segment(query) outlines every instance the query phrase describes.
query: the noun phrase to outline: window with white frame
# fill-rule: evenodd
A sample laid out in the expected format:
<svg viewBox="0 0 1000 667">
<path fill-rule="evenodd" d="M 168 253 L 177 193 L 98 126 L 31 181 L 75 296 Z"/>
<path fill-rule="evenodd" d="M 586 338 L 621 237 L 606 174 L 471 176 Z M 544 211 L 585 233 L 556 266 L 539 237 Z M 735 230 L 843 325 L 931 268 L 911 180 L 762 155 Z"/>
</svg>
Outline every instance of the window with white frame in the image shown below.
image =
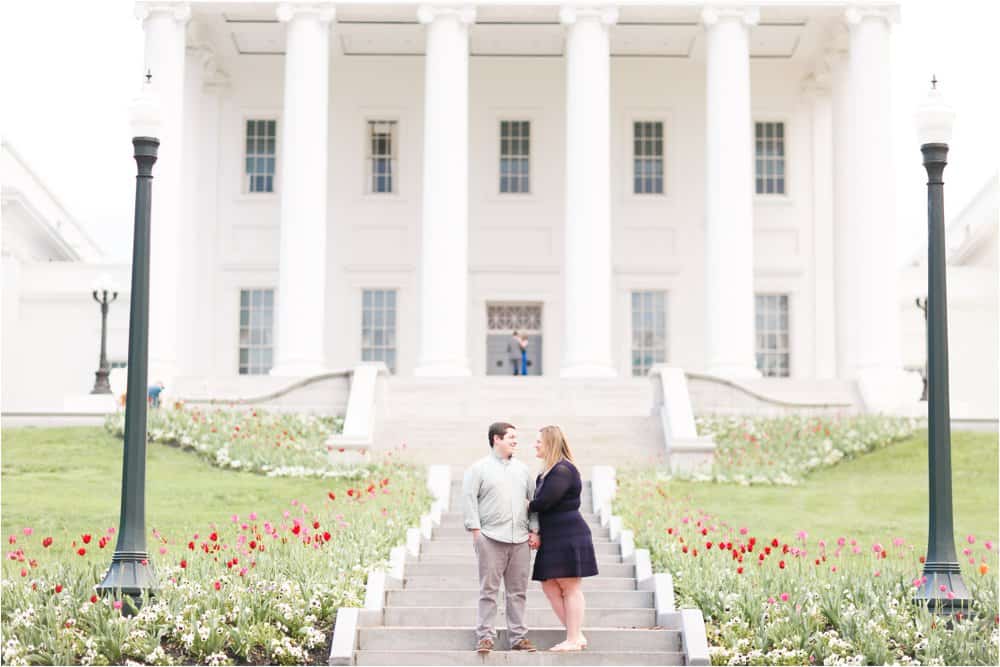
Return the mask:
<svg viewBox="0 0 1000 667">
<path fill-rule="evenodd" d="M 249 193 L 274 193 L 276 158 L 276 121 L 269 119 L 247 119 L 246 124 L 245 151 L 245 190 Z"/>
<path fill-rule="evenodd" d="M 790 373 L 789 316 L 789 297 L 785 294 L 756 294 L 755 300 L 756 344 L 756 365 L 765 377 L 788 377 Z"/>
<path fill-rule="evenodd" d="M 368 174 L 368 194 L 391 194 L 396 192 L 397 152 L 397 120 L 368 120 L 368 153 L 366 162 Z"/>
<path fill-rule="evenodd" d="M 239 375 L 261 375 L 269 373 L 273 365 L 274 339 L 274 289 L 240 289 L 239 339 Z"/>
<path fill-rule="evenodd" d="M 785 149 L 784 122 L 755 122 L 755 168 L 756 194 L 785 194 L 786 190 L 785 173 Z"/>
<path fill-rule="evenodd" d="M 396 336 L 397 295 L 396 289 L 363 289 L 362 294 L 362 361 L 383 361 L 392 373 L 396 372 L 397 349 Z"/>
<path fill-rule="evenodd" d="M 666 323 L 666 293 L 662 291 L 632 291 L 631 298 L 632 328 L 631 363 L 633 376 L 646 376 L 654 363 L 665 363 L 667 348 Z"/>
<path fill-rule="evenodd" d="M 634 121 L 633 126 L 633 194 L 662 194 L 664 190 L 664 129 L 662 121 Z"/>
<path fill-rule="evenodd" d="M 500 122 L 500 178 L 499 189 L 500 193 L 530 193 L 530 121 L 514 121 L 506 120 Z"/>
</svg>

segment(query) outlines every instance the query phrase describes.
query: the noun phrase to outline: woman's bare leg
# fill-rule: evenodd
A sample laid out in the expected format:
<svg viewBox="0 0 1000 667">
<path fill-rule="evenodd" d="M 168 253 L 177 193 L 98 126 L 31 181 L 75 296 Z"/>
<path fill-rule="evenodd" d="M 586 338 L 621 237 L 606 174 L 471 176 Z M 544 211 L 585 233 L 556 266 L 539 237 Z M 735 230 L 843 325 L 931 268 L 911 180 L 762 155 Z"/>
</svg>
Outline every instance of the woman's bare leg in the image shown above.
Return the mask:
<svg viewBox="0 0 1000 667">
<path fill-rule="evenodd" d="M 563 600 L 565 611 L 565 624 L 567 631 L 567 638 L 564 644 L 581 645 L 587 643 L 582 631 L 582 627 L 585 610 L 585 600 L 581 585 L 581 578 L 576 578 L 563 578 L 557 580 L 562 590 Z"/>
<path fill-rule="evenodd" d="M 565 627 L 566 623 L 566 615 L 563 597 L 563 591 L 556 578 L 542 581 L 542 588 L 544 593 L 548 599 L 552 608 L 559 620 Z"/>
</svg>

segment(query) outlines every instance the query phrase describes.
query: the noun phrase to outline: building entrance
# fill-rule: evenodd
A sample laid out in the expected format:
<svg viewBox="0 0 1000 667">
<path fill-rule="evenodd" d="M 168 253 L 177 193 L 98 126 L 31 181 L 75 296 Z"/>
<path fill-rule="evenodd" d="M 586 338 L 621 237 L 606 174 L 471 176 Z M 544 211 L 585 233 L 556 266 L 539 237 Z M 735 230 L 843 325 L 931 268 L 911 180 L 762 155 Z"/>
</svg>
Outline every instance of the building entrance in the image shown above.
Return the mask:
<svg viewBox="0 0 1000 667">
<path fill-rule="evenodd" d="M 527 351 L 527 375 L 542 375 L 542 305 L 537 303 L 509 302 L 487 303 L 487 334 L 486 375 L 520 375 L 521 369 L 520 353 L 513 338 L 513 333 L 525 334 L 528 340 Z"/>
</svg>

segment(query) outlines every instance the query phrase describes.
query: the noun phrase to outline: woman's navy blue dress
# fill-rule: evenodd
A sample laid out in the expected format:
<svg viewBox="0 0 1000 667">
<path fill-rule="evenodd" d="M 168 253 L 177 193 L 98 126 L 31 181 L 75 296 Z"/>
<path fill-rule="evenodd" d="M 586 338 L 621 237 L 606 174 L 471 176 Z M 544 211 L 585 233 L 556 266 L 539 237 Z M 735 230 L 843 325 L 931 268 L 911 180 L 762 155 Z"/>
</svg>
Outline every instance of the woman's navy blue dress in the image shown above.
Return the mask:
<svg viewBox="0 0 1000 667">
<path fill-rule="evenodd" d="M 540 581 L 555 578 L 588 577 L 598 575 L 598 570 L 591 531 L 579 511 L 582 482 L 577 468 L 565 459 L 558 462 L 543 479 L 541 475 L 537 478 L 534 499 L 529 503 L 528 511 L 538 513 L 540 527 L 541 545 L 536 554 L 532 579 Z"/>
</svg>

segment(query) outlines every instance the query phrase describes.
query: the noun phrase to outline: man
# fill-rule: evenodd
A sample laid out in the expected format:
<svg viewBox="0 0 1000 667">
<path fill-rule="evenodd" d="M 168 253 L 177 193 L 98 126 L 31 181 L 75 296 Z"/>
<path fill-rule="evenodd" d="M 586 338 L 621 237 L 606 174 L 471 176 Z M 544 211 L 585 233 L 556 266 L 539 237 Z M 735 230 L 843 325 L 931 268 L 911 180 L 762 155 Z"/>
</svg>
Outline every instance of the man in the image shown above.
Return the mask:
<svg viewBox="0 0 1000 667">
<path fill-rule="evenodd" d="M 514 331 L 507 347 L 509 362 L 511 366 L 513 375 L 517 376 L 522 367 L 522 354 L 523 346 L 521 338 L 516 330 Z"/>
<path fill-rule="evenodd" d="M 540 543 L 537 515 L 527 513 L 527 504 L 534 496 L 535 484 L 527 465 L 512 459 L 517 446 L 516 428 L 509 423 L 499 422 L 491 425 L 488 432 L 491 454 L 476 462 L 466 471 L 463 481 L 463 494 L 465 503 L 464 526 L 472 534 L 478 565 L 480 592 L 476 630 L 477 650 L 482 656 L 493 650 L 496 636 L 494 625 L 497 610 L 496 597 L 502 579 L 506 592 L 506 617 L 511 650 L 533 652 L 537 650 L 526 637 L 527 631 L 524 622 L 526 591 L 529 575 L 530 549 L 537 549 Z"/>
</svg>

